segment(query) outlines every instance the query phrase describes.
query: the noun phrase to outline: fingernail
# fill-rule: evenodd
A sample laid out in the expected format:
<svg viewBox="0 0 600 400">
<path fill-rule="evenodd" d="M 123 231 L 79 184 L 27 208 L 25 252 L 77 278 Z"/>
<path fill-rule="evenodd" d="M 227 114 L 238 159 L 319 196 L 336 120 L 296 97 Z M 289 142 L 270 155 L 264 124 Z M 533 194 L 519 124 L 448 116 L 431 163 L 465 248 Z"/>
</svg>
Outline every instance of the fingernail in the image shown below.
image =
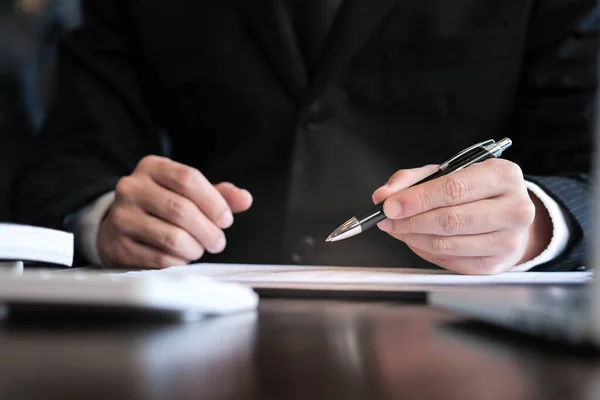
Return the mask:
<svg viewBox="0 0 600 400">
<path fill-rule="evenodd" d="M 402 208 L 400 204 L 396 201 L 390 201 L 385 203 L 384 208 L 384 212 L 387 217 L 391 218 L 395 218 L 400 217 L 402 210 Z"/>
<path fill-rule="evenodd" d="M 230 227 L 233 223 L 233 216 L 231 212 L 232 211 L 225 211 L 220 217 L 217 222 L 220 228 L 226 228 Z"/>
<path fill-rule="evenodd" d="M 387 191 L 389 189 L 390 185 L 386 183 L 386 184 L 378 188 L 375 192 L 375 193 L 381 191 Z"/>
<path fill-rule="evenodd" d="M 250 198 L 251 201 L 253 201 L 253 197 L 249 191 L 245 189 L 241 189 L 242 192 L 245 193 L 246 196 Z"/>
<path fill-rule="evenodd" d="M 377 225 L 379 228 L 380 229 L 385 232 L 389 232 L 392 230 L 393 226 L 393 224 L 391 220 L 387 219 L 384 220 L 379 222 Z"/>
<path fill-rule="evenodd" d="M 218 241 L 215 246 L 214 251 L 215 253 L 219 253 L 223 251 L 225 249 L 226 243 L 226 239 L 224 235 L 223 235 Z"/>
</svg>

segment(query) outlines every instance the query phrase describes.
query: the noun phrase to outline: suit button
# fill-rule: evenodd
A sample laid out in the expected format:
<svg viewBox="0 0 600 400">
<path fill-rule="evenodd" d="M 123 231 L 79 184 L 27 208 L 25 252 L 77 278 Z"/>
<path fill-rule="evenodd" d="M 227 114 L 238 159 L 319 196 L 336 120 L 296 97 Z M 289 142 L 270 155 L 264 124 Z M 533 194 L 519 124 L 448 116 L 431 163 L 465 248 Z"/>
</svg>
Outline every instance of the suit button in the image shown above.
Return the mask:
<svg viewBox="0 0 600 400">
<path fill-rule="evenodd" d="M 325 118 L 324 111 L 322 103 L 317 101 L 309 106 L 305 113 L 303 125 L 303 129 L 308 132 L 311 132 L 317 130 L 319 125 Z"/>
<path fill-rule="evenodd" d="M 310 105 L 308 109 L 308 114 L 309 118 L 319 118 L 322 116 L 323 112 L 323 108 L 322 103 L 317 101 Z"/>
<path fill-rule="evenodd" d="M 314 246 L 315 242 L 315 241 L 314 237 L 310 236 L 305 236 L 303 239 L 304 244 L 311 247 Z"/>
<path fill-rule="evenodd" d="M 300 263 L 302 261 L 302 257 L 297 253 L 292 253 L 290 257 L 293 262 L 296 263 Z"/>
<path fill-rule="evenodd" d="M 302 127 L 305 133 L 306 132 L 313 132 L 317 130 L 319 126 L 319 123 L 312 121 L 308 121 L 303 123 Z"/>
</svg>

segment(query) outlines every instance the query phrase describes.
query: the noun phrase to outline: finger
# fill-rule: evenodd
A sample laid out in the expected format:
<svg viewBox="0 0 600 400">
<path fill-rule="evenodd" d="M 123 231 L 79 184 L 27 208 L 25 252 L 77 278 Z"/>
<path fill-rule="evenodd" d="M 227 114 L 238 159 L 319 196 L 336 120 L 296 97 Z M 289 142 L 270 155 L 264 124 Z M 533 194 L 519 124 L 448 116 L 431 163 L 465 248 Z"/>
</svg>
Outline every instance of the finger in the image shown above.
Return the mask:
<svg viewBox="0 0 600 400">
<path fill-rule="evenodd" d="M 473 165 L 460 171 L 434 179 L 428 182 L 407 188 L 389 197 L 384 204 L 384 211 L 387 217 L 394 219 L 405 218 L 437 208 L 457 205 L 494 197 L 515 192 L 523 192 L 526 188 L 521 171 L 516 164 L 508 162 L 498 164 L 497 160 L 493 159 Z"/>
<path fill-rule="evenodd" d="M 223 231 L 204 215 L 204 213 L 192 202 L 186 198 L 176 193 L 154 184 L 150 184 L 145 186 L 140 197 L 137 201 L 138 206 L 148 213 L 180 228 L 192 235 L 195 240 L 211 253 L 218 253 L 223 250 L 225 242 L 225 237 Z"/>
<path fill-rule="evenodd" d="M 158 249 L 149 246 L 143 243 L 137 242 L 130 238 L 126 237 L 122 237 L 116 247 L 116 257 L 119 261 L 118 267 L 134 269 L 161 269 L 173 266 L 186 265 L 188 261 L 171 255 Z"/>
<path fill-rule="evenodd" d="M 376 205 L 391 195 L 412 185 L 435 172 L 439 166 L 435 165 L 428 165 L 423 167 L 417 168 L 400 170 L 393 174 L 385 185 L 376 190 L 373 194 L 373 201 Z"/>
<path fill-rule="evenodd" d="M 486 199 L 456 206 L 439 208 L 410 217 L 402 219 L 387 219 L 377 224 L 381 229 L 389 233 L 400 234 L 417 233 L 449 236 L 478 234 L 504 230 L 527 228 L 532 222 L 535 215 L 535 207 L 529 198 L 498 197 L 494 199 Z"/>
<path fill-rule="evenodd" d="M 442 256 L 438 255 L 414 248 L 411 248 L 418 256 L 431 263 L 448 270 L 459 274 L 468 275 L 495 275 L 506 271 L 514 265 L 514 262 L 501 256 L 468 257 L 452 256 Z"/>
<path fill-rule="evenodd" d="M 187 260 L 195 260 L 200 258 L 204 252 L 204 247 L 198 242 L 186 231 L 178 227 L 153 216 L 145 213 L 140 209 L 136 207 L 120 207 L 113 211 L 114 224 L 123 235 L 135 240 L 156 248 L 165 252 L 172 256 Z"/>
<path fill-rule="evenodd" d="M 229 206 L 234 213 L 238 213 L 246 211 L 250 208 L 253 202 L 253 198 L 251 194 L 246 189 L 241 189 L 237 187 L 231 183 L 227 182 L 223 182 L 215 185 L 216 188 L 227 202 Z"/>
<path fill-rule="evenodd" d="M 227 202 L 219 192 L 200 171 L 183 164 L 177 163 L 168 159 L 161 159 L 155 166 L 148 171 L 149 175 L 156 183 L 181 195 L 189 199 L 200 208 L 203 213 L 220 228 L 228 228 L 233 222 L 233 216 L 230 208 Z"/>
<path fill-rule="evenodd" d="M 410 247 L 441 256 L 481 257 L 522 254 L 526 244 L 526 231 L 500 231 L 476 235 L 442 236 L 438 235 L 416 234 L 412 234 L 392 235 L 405 243 Z"/>
</svg>

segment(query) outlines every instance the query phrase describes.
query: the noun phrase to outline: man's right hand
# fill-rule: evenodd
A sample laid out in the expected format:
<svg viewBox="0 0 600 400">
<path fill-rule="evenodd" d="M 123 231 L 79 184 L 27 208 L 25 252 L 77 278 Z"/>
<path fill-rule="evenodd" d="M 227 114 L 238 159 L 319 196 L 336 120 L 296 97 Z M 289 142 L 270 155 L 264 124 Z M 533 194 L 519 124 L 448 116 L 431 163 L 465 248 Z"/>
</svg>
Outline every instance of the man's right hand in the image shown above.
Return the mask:
<svg viewBox="0 0 600 400">
<path fill-rule="evenodd" d="M 249 192 L 228 183 L 212 185 L 202 173 L 195 169 L 163 157 L 147 156 L 141 160 L 132 174 L 121 179 L 116 186 L 114 202 L 100 225 L 97 240 L 98 251 L 104 266 L 116 268 L 164 268 L 175 265 L 183 265 L 202 257 L 205 250 L 212 254 L 222 252 L 226 245 L 224 230 L 233 224 L 233 213 L 243 212 L 250 208 L 253 199 Z"/>
</svg>

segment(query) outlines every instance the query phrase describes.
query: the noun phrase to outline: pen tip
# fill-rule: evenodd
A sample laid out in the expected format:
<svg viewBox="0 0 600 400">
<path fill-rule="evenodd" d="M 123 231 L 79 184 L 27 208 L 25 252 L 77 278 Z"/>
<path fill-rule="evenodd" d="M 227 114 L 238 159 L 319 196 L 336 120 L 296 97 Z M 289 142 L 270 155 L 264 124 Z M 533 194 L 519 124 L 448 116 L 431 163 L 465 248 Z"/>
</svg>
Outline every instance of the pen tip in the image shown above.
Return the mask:
<svg viewBox="0 0 600 400">
<path fill-rule="evenodd" d="M 330 234 L 326 240 L 326 242 L 336 242 L 347 238 L 355 235 L 361 232 L 362 228 L 359 223 L 357 219 L 353 217 L 337 228 L 334 232 Z"/>
</svg>

